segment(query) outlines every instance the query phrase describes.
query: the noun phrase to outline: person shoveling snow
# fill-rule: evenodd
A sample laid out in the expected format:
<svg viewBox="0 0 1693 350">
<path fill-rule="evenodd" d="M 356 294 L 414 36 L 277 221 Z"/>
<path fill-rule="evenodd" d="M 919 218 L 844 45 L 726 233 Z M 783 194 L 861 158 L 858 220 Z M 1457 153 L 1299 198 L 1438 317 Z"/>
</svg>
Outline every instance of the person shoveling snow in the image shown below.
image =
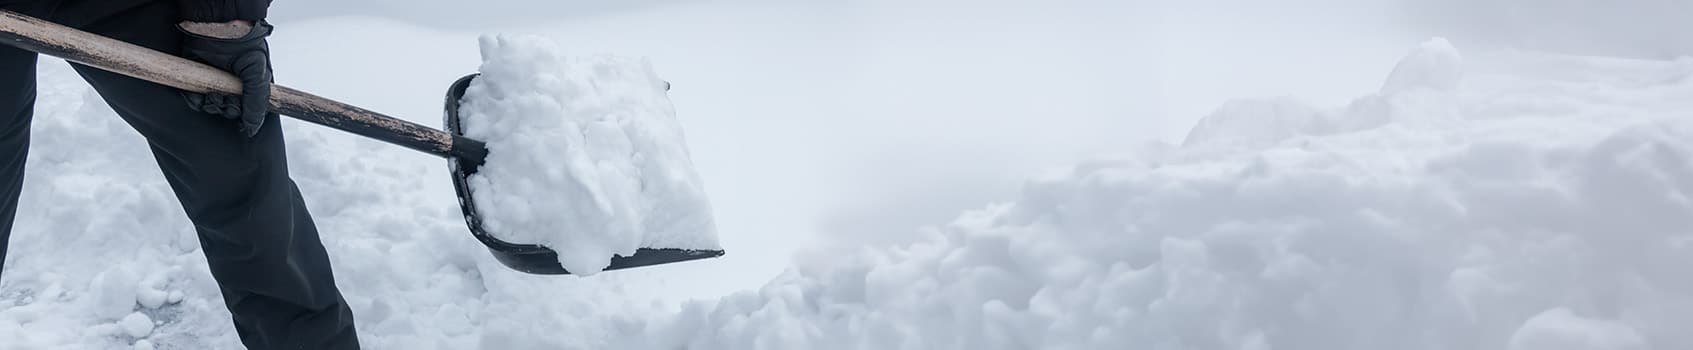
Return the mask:
<svg viewBox="0 0 1693 350">
<path fill-rule="evenodd" d="M 489 46 L 491 78 L 478 81 L 476 73 L 461 79 L 450 87 L 446 110 L 447 132 L 282 86 L 270 86 L 267 79 L 235 77 L 216 68 L 131 44 L 7 11 L 0 16 L 0 40 L 20 48 L 197 94 L 219 97 L 190 100 L 197 108 L 239 114 L 243 105 L 260 105 L 250 99 L 231 102 L 245 90 L 264 89 L 276 113 L 449 159 L 454 183 L 471 233 L 506 267 L 531 274 L 572 274 L 566 263 L 585 273 L 711 258 L 723 255 L 716 242 L 712 221 L 667 100 L 661 91 L 669 88 L 643 64 L 635 69 L 627 59 L 603 58 L 564 61 L 556 47 L 535 45 L 545 40 L 531 38 L 512 48 L 509 61 L 496 46 Z M 489 160 L 489 144 L 463 133 L 460 103 L 474 83 L 479 88 L 471 95 L 474 133 L 492 139 L 500 152 L 489 173 L 477 177 L 474 193 L 470 181 Z M 548 162 L 549 151 L 562 154 L 565 162 Z M 256 130 L 243 114 L 242 132 Z M 217 57 L 238 61 L 247 57 L 232 53 Z M 266 80 L 264 86 L 247 86 L 243 80 Z M 503 230 L 491 231 L 483 226 L 484 218 Z M 554 247 L 570 250 L 577 255 L 560 256 Z M 473 103 L 480 99 L 513 107 Z M 605 231 L 556 233 L 568 229 Z M 477 201 L 475 191 L 491 198 Z M 517 116 L 492 115 L 488 112 L 511 113 Z M 477 203 L 495 208 L 478 210 Z"/>
<path fill-rule="evenodd" d="M 165 174 L 199 232 L 201 244 L 247 348 L 357 349 L 351 311 L 335 286 L 327 255 L 295 184 L 289 179 L 278 113 L 449 159 L 470 230 L 508 268 L 534 274 L 596 273 L 600 271 L 720 256 L 709 209 L 659 81 L 648 68 L 617 59 L 570 61 L 556 59 L 558 50 L 529 39 L 511 49 L 509 67 L 495 44 L 485 78 L 474 88 L 466 114 L 471 137 L 460 132 L 458 99 L 470 90 L 471 75 L 452 87 L 448 110 L 449 133 L 271 83 L 264 4 L 244 1 L 218 13 L 165 1 L 88 13 L 81 6 L 54 12 L 57 1 L 38 6 L 6 5 L 0 13 L 1 70 L 31 78 L 38 53 L 66 59 L 149 141 Z M 8 220 L 0 229 L 7 233 L 21 181 L 34 93 L 33 78 L 0 81 L 0 104 L 0 130 L 9 124 L 13 130 L 0 136 L 0 178 L 11 177 L 10 203 L 0 207 Z M 125 323 L 132 337 L 146 336 L 145 317 L 131 315 Z M 128 43 L 54 22 L 86 27 L 101 33 L 125 35 Z M 167 53 L 182 50 L 194 61 Z M 47 21 L 30 16 L 55 15 Z M 563 162 L 546 161 L 562 154 Z"/>
</svg>

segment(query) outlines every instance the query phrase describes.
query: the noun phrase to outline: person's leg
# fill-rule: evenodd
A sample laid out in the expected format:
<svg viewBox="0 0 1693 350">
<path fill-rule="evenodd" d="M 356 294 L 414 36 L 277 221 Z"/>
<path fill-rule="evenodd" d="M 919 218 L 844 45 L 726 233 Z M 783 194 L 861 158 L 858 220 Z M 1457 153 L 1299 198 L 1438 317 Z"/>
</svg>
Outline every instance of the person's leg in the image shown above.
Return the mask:
<svg viewBox="0 0 1693 350">
<path fill-rule="evenodd" d="M 0 44 L 0 77 L 6 77 L 0 80 L 0 275 L 3 275 L 4 262 L 21 190 L 29 143 L 30 128 L 36 92 L 35 83 L 37 54 Z"/>
<path fill-rule="evenodd" d="M 161 169 L 196 227 L 202 248 L 234 319 L 235 326 L 244 344 L 251 349 L 354 349 L 358 347 L 351 312 L 335 284 L 328 257 L 298 189 L 288 175 L 282 130 L 278 116 L 272 115 L 255 138 L 242 136 L 231 121 L 191 111 L 175 89 L 77 64 L 76 69 L 129 124 L 145 136 Z M 159 1 L 93 22 L 82 29 L 161 51 L 175 53 L 183 40 L 174 25 L 178 16 L 174 1 Z"/>
</svg>

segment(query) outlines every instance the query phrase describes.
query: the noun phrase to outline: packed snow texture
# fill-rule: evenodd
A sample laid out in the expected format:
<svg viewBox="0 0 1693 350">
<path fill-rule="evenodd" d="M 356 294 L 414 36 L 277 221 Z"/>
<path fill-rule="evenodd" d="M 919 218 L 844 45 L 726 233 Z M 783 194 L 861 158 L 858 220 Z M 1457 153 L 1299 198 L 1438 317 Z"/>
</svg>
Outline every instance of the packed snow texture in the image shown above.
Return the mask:
<svg viewBox="0 0 1693 350">
<path fill-rule="evenodd" d="M 491 234 L 509 242 L 544 245 L 558 252 L 561 265 L 576 274 L 589 275 L 602 271 L 613 255 L 632 256 L 638 248 L 719 249 L 710 204 L 690 158 L 683 132 L 666 94 L 666 84 L 645 60 L 613 56 L 575 57 L 549 39 L 536 36 L 485 36 L 480 39 L 482 57 L 481 75 L 471 83 L 462 100 L 461 123 L 465 136 L 485 141 L 490 151 L 485 165 L 468 180 L 482 225 Z"/>
<path fill-rule="evenodd" d="M 1381 91 L 1334 110 L 1284 100 L 1231 102 L 1196 127 L 1187 143 L 1085 164 L 1031 181 L 1020 200 L 970 213 L 916 243 L 894 249 L 858 251 L 840 261 L 798 268 L 757 291 L 687 306 L 678 320 L 657 327 L 637 345 L 645 348 L 758 349 L 1693 349 L 1693 279 L 1686 278 L 1693 257 L 1693 84 L 1693 61 L 1653 62 L 1506 53 L 1472 64 L 1445 40 L 1435 39 L 1412 51 L 1393 71 Z"/>
</svg>

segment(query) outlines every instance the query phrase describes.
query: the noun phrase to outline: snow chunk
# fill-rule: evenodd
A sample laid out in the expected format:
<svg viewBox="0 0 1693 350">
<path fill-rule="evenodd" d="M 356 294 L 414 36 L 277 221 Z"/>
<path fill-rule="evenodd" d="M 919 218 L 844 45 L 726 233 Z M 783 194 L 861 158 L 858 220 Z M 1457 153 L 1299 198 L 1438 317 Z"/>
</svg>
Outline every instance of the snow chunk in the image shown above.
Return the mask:
<svg viewBox="0 0 1693 350">
<path fill-rule="evenodd" d="M 533 36 L 483 36 L 480 41 L 482 57 L 481 76 L 471 84 L 462 102 L 461 116 L 466 136 L 486 141 L 490 151 L 486 164 L 468 180 L 485 228 L 498 238 L 519 243 L 537 243 L 559 251 L 561 265 L 580 275 L 590 275 L 602 270 L 614 254 L 630 255 L 641 247 L 707 249 L 719 249 L 709 201 L 690 159 L 683 132 L 666 93 L 665 82 L 656 76 L 647 61 L 613 56 L 572 57 L 550 40 Z"/>
<path fill-rule="evenodd" d="M 145 337 L 151 334 L 154 329 L 154 321 L 148 316 L 139 312 L 134 312 L 122 319 L 117 323 L 125 333 L 130 337 L 139 338 Z"/>
<path fill-rule="evenodd" d="M 143 308 L 154 309 L 161 307 L 169 300 L 169 292 L 145 287 L 137 289 L 137 296 L 136 300 Z"/>
<path fill-rule="evenodd" d="M 94 306 L 91 310 L 95 313 L 95 316 L 104 319 L 116 319 L 132 312 L 137 304 L 138 295 L 137 294 L 139 279 L 133 272 L 126 268 L 119 266 L 105 271 L 96 276 L 91 283 L 90 289 L 94 302 Z"/>
<path fill-rule="evenodd" d="M 1612 321 L 1584 318 L 1576 315 L 1566 308 L 1555 308 L 1544 311 L 1525 322 L 1510 339 L 1510 350 L 1640 350 L 1649 349 L 1641 335 L 1627 325 Z"/>
</svg>

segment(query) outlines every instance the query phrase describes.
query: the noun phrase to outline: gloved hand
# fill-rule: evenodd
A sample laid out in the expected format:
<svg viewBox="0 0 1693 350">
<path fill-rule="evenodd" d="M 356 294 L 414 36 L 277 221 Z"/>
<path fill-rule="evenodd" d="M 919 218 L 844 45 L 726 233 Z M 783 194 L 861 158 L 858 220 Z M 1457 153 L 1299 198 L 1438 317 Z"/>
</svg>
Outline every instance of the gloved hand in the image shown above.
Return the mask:
<svg viewBox="0 0 1693 350">
<path fill-rule="evenodd" d="M 208 25 L 203 23 L 186 23 L 180 26 L 187 37 L 183 44 L 184 56 L 234 74 L 242 81 L 243 93 L 238 96 L 220 93 L 202 94 L 184 91 L 183 96 L 193 110 L 239 121 L 239 131 L 249 137 L 256 135 L 270 113 L 269 105 L 273 76 L 266 37 L 272 32 L 272 25 L 261 21 L 256 23 L 243 35 L 237 32 L 218 35 L 198 26 Z"/>
</svg>

